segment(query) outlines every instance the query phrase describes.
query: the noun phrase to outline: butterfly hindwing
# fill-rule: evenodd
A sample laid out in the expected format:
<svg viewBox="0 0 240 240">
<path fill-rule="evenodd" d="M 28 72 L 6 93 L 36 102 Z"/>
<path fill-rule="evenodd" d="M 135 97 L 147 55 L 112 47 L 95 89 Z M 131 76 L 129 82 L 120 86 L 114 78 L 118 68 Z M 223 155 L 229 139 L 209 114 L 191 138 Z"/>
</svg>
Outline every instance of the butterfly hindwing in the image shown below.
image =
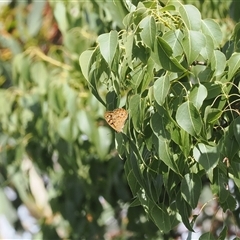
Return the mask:
<svg viewBox="0 0 240 240">
<path fill-rule="evenodd" d="M 124 126 L 126 120 L 128 116 L 128 111 L 122 108 L 118 108 L 112 111 L 107 111 L 104 115 L 106 121 L 112 128 L 118 132 L 121 132 Z"/>
</svg>

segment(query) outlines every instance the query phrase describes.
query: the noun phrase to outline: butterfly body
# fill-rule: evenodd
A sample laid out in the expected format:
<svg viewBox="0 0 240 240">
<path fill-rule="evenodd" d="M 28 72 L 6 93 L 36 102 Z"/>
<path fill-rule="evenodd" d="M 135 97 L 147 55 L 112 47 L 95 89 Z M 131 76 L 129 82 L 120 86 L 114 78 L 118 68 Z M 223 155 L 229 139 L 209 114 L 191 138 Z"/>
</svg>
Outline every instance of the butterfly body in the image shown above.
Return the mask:
<svg viewBox="0 0 240 240">
<path fill-rule="evenodd" d="M 107 111 L 104 115 L 104 117 L 106 121 L 115 131 L 120 132 L 121 132 L 124 126 L 125 122 L 128 117 L 128 111 L 122 108 L 118 108 L 111 111 Z"/>
</svg>

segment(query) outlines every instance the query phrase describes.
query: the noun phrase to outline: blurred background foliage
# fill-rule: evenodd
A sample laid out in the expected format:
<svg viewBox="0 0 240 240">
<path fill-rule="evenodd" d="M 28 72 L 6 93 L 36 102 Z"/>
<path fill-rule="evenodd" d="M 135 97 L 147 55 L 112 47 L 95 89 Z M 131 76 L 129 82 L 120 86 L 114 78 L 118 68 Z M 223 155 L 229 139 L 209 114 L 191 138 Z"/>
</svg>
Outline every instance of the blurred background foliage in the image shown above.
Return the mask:
<svg viewBox="0 0 240 240">
<path fill-rule="evenodd" d="M 50 239 L 170 239 L 182 234 L 181 228 L 172 230 L 167 236 L 162 235 L 154 224 L 148 220 L 141 207 L 128 208 L 132 198 L 123 169 L 124 162 L 118 155 L 114 147 L 113 134 L 103 119 L 105 107 L 94 98 L 88 87 L 79 67 L 79 57 L 82 52 L 96 45 L 96 40 L 99 35 L 114 30 L 120 31 L 123 26 L 122 20 L 128 12 L 125 1 L 58 1 L 54 2 L 40 1 L 14 1 L 0 5 L 0 150 L 0 238 L 7 239 L 19 238 Z M 196 5 L 204 17 L 214 18 L 220 25 L 226 42 L 240 17 L 238 1 L 206 1 L 183 1 L 183 3 Z M 202 232 L 205 227 L 199 222 Z M 209 219 L 207 213 L 202 220 Z M 221 217 L 214 216 L 220 223 Z M 132 3 L 136 5 L 139 1 L 133 0 Z"/>
</svg>

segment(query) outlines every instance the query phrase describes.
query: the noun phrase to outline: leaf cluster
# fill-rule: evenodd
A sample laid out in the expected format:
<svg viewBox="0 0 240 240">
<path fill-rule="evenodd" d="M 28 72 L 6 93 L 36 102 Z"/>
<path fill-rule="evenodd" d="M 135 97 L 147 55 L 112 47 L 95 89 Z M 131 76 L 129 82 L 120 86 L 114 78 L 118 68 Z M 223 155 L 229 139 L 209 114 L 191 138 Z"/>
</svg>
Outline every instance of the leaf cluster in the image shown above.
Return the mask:
<svg viewBox="0 0 240 240">
<path fill-rule="evenodd" d="M 101 239 L 105 236 L 116 232 L 122 234 L 126 232 L 127 221 L 121 223 L 125 219 L 129 219 L 131 232 L 141 237 L 145 235 L 150 237 L 156 235 L 157 229 L 153 224 L 146 221 L 146 214 L 140 209 L 138 213 L 130 212 L 125 216 L 122 211 L 127 212 L 128 202 L 131 197 L 130 191 L 123 173 L 123 163 L 113 148 L 111 131 L 106 126 L 103 120 L 104 108 L 89 91 L 78 64 L 78 55 L 84 50 L 92 46 L 97 35 L 112 28 L 112 24 L 119 26 L 111 18 L 113 9 L 117 10 L 114 4 L 102 6 L 98 1 L 89 3 L 77 2 L 35 2 L 29 5 L 20 1 L 7 7 L 5 14 L 5 29 L 0 38 L 1 53 L 0 64 L 1 81 L 0 98 L 1 105 L 0 112 L 0 199 L 1 205 L 0 214 L 5 216 L 7 222 L 13 231 L 26 232 L 36 239 Z M 25 209 L 29 216 L 22 219 L 17 213 L 21 209 Z M 140 217 L 145 220 L 139 232 L 137 223 Z M 10 200 L 6 195 L 7 190 L 12 192 L 16 199 Z M 124 6 L 122 8 L 119 20 L 124 13 Z M 106 20 L 103 10 L 109 14 Z M 29 223 L 29 218 L 34 221 Z M 115 224 L 113 229 L 111 223 Z M 9 26 L 12 20 L 11 29 Z"/>
<path fill-rule="evenodd" d="M 113 31 L 100 35 L 97 40 L 97 46 L 82 53 L 79 62 L 84 76 L 87 80 L 93 94 L 109 110 L 125 105 L 130 115 L 122 134 L 115 134 L 118 152 L 126 158 L 125 171 L 131 190 L 135 199 L 131 206 L 142 205 L 150 218 L 162 232 L 167 233 L 182 221 L 189 230 L 193 232 L 193 225 L 197 218 L 192 216 L 192 210 L 198 206 L 199 200 L 203 188 L 206 184 L 216 197 L 223 211 L 229 210 L 234 211 L 238 201 L 228 187 L 229 179 L 239 188 L 240 119 L 239 114 L 239 73 L 240 65 L 239 42 L 239 24 L 237 24 L 230 40 L 224 43 L 222 31 L 218 24 L 212 19 L 203 19 L 198 9 L 191 5 L 183 5 L 176 1 L 162 6 L 156 1 L 144 1 L 135 6 L 129 2 L 129 12 L 123 20 L 124 28 L 120 31 Z"/>
</svg>

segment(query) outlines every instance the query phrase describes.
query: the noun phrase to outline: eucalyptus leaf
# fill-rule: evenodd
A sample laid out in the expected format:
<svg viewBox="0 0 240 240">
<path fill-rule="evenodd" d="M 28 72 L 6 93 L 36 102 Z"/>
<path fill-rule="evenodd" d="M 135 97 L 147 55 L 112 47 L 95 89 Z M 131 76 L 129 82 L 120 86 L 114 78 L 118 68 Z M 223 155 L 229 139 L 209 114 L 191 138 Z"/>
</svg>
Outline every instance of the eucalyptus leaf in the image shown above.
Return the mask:
<svg viewBox="0 0 240 240">
<path fill-rule="evenodd" d="M 190 30 L 199 31 L 201 26 L 201 15 L 198 9 L 192 5 L 182 5 L 179 9 L 179 14 L 180 12 L 183 21 L 187 29 Z"/>
<path fill-rule="evenodd" d="M 110 33 L 106 33 L 99 36 L 97 40 L 97 43 L 98 41 L 100 47 L 100 51 L 102 55 L 108 64 L 110 68 L 111 67 L 114 56 L 116 52 L 116 49 L 118 45 L 118 33 L 115 31 L 111 31 Z"/>
<path fill-rule="evenodd" d="M 184 103 L 177 109 L 176 118 L 177 123 L 187 132 L 191 135 L 194 136 L 198 136 L 200 133 L 203 125 L 200 114 L 199 113 L 195 107 L 192 102 L 188 101 Z"/>
</svg>

